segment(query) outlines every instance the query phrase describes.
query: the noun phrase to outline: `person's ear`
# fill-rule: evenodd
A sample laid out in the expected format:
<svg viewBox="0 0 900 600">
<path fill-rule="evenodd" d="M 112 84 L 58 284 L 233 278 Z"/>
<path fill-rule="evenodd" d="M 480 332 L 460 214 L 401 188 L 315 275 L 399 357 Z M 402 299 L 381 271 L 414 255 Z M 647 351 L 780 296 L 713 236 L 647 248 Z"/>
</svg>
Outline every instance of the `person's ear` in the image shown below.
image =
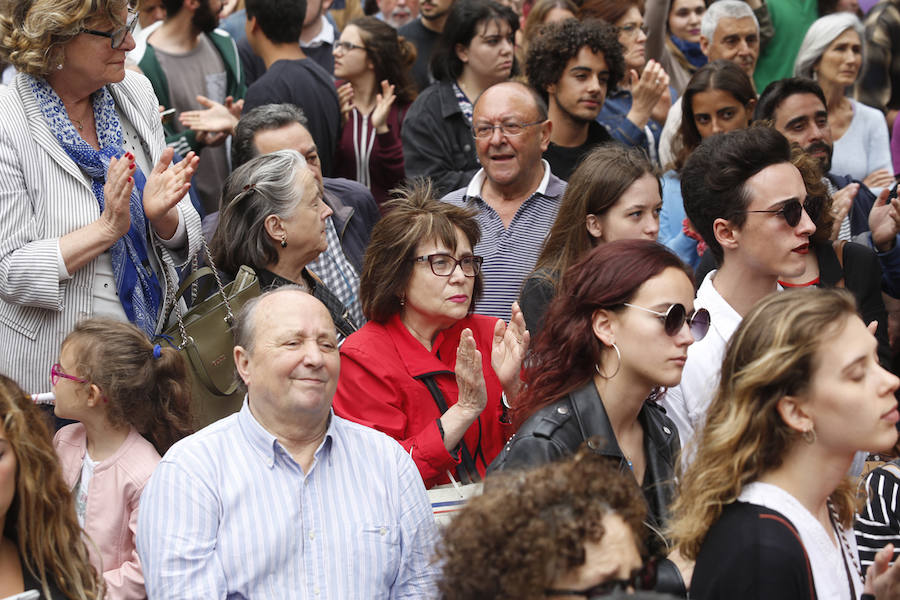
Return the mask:
<svg viewBox="0 0 900 600">
<path fill-rule="evenodd" d="M 104 400 L 104 395 L 100 387 L 95 384 L 91 383 L 87 389 L 87 396 L 86 403 L 88 407 L 92 408 L 100 404 Z"/>
<path fill-rule="evenodd" d="M 814 423 L 808 409 L 808 402 L 801 396 L 787 395 L 780 398 L 775 406 L 783 422 L 789 427 L 799 433 L 803 433 L 814 429 Z"/>
<path fill-rule="evenodd" d="M 596 309 L 592 315 L 591 322 L 592 330 L 596 338 L 602 342 L 606 346 L 612 346 L 615 342 L 615 336 L 613 328 L 613 324 L 615 317 L 612 312 L 606 309 Z"/>
<path fill-rule="evenodd" d="M 751 98 L 745 106 L 746 111 L 750 114 L 748 121 L 752 121 L 755 108 L 757 104 L 757 98 Z"/>
<path fill-rule="evenodd" d="M 276 215 L 268 215 L 264 221 L 264 225 L 266 232 L 272 240 L 280 243 L 286 233 L 284 228 L 282 219 Z"/>
<path fill-rule="evenodd" d="M 248 385 L 250 381 L 250 369 L 249 371 L 250 354 L 243 346 L 235 346 L 233 352 L 234 362 L 238 373 L 245 385 Z"/>
<path fill-rule="evenodd" d="M 586 229 L 591 236 L 597 240 L 602 240 L 603 231 L 602 230 L 602 223 L 599 217 L 594 214 L 588 214 L 585 218 Z"/>
<path fill-rule="evenodd" d="M 705 56 L 709 57 L 710 40 L 704 36 L 701 35 L 699 43 L 701 51 Z"/>
<path fill-rule="evenodd" d="M 739 244 L 739 229 L 729 220 L 722 218 L 718 218 L 713 223 L 713 231 L 715 238 L 723 249 L 736 250 Z"/>
<path fill-rule="evenodd" d="M 462 63 L 467 64 L 468 62 L 468 47 L 462 44 L 457 44 L 454 46 L 454 50 L 458 58 Z"/>
<path fill-rule="evenodd" d="M 551 137 L 552 127 L 552 122 L 548 119 L 540 125 L 541 131 L 540 145 L 542 153 L 548 149 Z"/>
<path fill-rule="evenodd" d="M 556 95 L 558 88 L 558 83 L 553 83 L 546 86 L 545 90 L 548 96 L 548 100 L 550 100 Z"/>
</svg>

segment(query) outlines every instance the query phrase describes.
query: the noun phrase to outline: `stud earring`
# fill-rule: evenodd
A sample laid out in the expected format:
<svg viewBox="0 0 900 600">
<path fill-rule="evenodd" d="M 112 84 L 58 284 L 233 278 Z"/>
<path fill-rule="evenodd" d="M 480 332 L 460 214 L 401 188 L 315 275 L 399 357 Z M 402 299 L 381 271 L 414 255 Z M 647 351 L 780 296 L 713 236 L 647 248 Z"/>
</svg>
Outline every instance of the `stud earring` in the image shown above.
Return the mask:
<svg viewBox="0 0 900 600">
<path fill-rule="evenodd" d="M 286 248 L 287 247 L 286 234 L 283 234 L 280 244 L 282 248 Z"/>
</svg>

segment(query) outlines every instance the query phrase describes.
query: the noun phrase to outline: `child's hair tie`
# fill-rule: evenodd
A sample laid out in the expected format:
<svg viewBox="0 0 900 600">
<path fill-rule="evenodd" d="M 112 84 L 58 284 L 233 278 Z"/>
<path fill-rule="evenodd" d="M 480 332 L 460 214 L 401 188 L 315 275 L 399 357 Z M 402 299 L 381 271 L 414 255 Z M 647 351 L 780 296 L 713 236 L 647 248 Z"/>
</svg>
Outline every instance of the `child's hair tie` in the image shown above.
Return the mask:
<svg viewBox="0 0 900 600">
<path fill-rule="evenodd" d="M 161 356 L 162 347 L 159 344 L 155 344 L 153 348 L 153 358 L 158 360 Z"/>
</svg>

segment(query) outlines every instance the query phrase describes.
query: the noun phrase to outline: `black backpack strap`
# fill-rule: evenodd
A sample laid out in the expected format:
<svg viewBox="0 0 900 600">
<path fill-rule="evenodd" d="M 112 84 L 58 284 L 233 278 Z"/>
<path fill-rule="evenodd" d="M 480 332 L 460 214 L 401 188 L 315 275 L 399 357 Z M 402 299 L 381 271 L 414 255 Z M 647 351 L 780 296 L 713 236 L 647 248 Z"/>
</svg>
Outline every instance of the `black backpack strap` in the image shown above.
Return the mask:
<svg viewBox="0 0 900 600">
<path fill-rule="evenodd" d="M 458 446 L 461 462 L 456 468 L 457 475 L 460 482 L 466 484 L 481 481 L 475 462 L 465 443 L 465 439 L 461 439 Z M 442 415 L 448 410 L 448 406 L 442 393 L 434 378 L 433 374 L 429 373 L 415 377 L 424 383 L 430 393 Z"/>
</svg>

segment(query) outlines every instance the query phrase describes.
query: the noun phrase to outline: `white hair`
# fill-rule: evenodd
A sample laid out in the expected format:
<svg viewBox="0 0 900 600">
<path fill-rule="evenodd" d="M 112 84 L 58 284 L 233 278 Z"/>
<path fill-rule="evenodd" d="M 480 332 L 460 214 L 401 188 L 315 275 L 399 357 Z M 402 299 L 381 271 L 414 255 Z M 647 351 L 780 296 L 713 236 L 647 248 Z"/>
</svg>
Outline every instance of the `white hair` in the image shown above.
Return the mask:
<svg viewBox="0 0 900 600">
<path fill-rule="evenodd" d="M 711 4 L 702 17 L 700 31 L 701 36 L 706 38 L 710 43 L 713 41 L 715 33 L 719 23 L 722 18 L 731 18 L 735 19 L 748 18 L 752 18 L 759 32 L 759 23 L 753 11 L 746 2 L 739 0 L 719 0 Z"/>
<path fill-rule="evenodd" d="M 794 76 L 815 79 L 813 68 L 833 41 L 849 29 L 853 29 L 859 35 L 861 46 L 864 38 L 864 29 L 862 23 L 853 13 L 845 12 L 838 12 L 817 19 L 810 27 L 805 36 L 796 58 L 794 68 Z"/>
</svg>

